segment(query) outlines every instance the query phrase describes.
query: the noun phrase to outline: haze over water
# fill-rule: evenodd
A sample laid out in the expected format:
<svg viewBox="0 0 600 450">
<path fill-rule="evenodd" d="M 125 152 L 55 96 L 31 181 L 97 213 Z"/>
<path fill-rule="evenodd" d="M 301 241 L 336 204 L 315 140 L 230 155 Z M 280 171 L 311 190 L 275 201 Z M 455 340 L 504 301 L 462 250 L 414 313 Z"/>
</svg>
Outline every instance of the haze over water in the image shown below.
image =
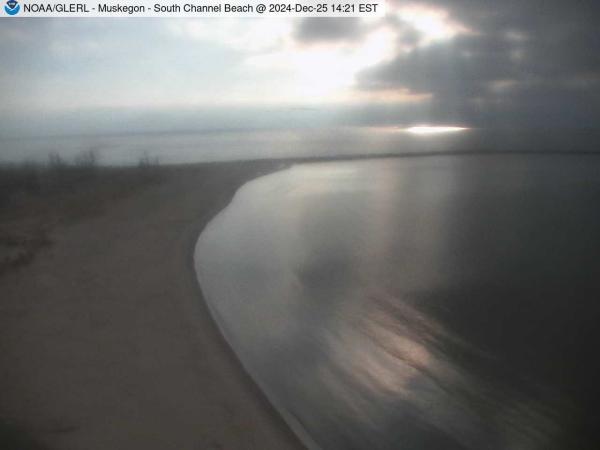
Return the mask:
<svg viewBox="0 0 600 450">
<path fill-rule="evenodd" d="M 595 448 L 600 369 L 596 361 L 600 294 L 598 251 L 600 244 L 600 155 L 488 155 L 416 157 L 306 164 L 254 180 L 240 189 L 231 204 L 210 223 L 196 246 L 196 266 L 202 290 L 222 330 L 252 376 L 293 422 L 300 425 L 320 447 L 331 449 L 556 449 Z"/>
<path fill-rule="evenodd" d="M 600 140 L 600 131 L 586 129 L 558 130 L 546 129 L 467 129 L 462 132 L 442 134 L 416 134 L 404 131 L 400 126 L 381 127 L 342 127 L 263 130 L 221 130 L 109 134 L 44 137 L 0 138 L 0 163 L 29 161 L 46 163 L 51 154 L 57 154 L 68 160 L 74 159 L 83 152 L 93 150 L 101 164 L 114 165 L 136 164 L 143 157 L 156 158 L 160 163 L 171 164 L 274 158 L 320 157 L 443 152 L 528 152 L 532 151 L 587 152 L 597 151 L 597 144 Z"/>
</svg>

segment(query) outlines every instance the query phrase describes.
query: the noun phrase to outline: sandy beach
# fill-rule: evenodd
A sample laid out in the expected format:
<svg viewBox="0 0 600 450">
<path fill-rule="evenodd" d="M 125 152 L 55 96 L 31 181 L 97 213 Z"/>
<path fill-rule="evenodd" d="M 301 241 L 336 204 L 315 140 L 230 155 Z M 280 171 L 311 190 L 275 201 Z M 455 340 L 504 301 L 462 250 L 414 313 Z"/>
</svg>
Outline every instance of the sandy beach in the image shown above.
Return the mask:
<svg viewBox="0 0 600 450">
<path fill-rule="evenodd" d="M 0 387 L 0 434 L 11 434 L 13 440 L 32 440 L 21 448 L 150 450 L 245 449 L 283 449 L 303 448 L 243 369 L 215 327 L 204 303 L 192 265 L 192 254 L 197 236 L 208 221 L 226 205 L 237 188 L 246 180 L 276 169 L 280 162 L 228 163 L 165 169 L 164 180 L 115 201 L 101 213 L 52 229 L 52 244 L 41 249 L 32 262 L 0 276 Z"/>
</svg>

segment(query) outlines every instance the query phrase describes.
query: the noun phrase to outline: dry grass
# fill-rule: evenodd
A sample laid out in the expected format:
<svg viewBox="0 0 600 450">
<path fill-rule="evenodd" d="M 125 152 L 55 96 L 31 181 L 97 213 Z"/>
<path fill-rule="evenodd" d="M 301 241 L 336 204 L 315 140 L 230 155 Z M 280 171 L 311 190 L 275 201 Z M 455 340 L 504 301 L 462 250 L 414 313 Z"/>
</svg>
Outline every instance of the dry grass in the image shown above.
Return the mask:
<svg viewBox="0 0 600 450">
<path fill-rule="evenodd" d="M 156 162 L 144 156 L 136 167 L 119 168 L 99 166 L 94 151 L 83 153 L 71 162 L 67 162 L 57 155 L 52 155 L 47 164 L 24 163 L 0 166 L 0 275 L 29 263 L 40 249 L 51 244 L 51 230 L 57 225 L 71 222 L 99 213 L 119 199 L 143 187 L 160 181 L 162 172 Z"/>
</svg>

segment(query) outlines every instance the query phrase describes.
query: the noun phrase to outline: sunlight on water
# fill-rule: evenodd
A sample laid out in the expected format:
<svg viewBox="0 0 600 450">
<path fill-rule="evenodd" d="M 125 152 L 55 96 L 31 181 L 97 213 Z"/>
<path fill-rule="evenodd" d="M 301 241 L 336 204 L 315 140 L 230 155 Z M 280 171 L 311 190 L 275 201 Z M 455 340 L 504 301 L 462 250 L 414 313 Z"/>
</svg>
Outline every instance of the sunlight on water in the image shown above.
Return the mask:
<svg viewBox="0 0 600 450">
<path fill-rule="evenodd" d="M 412 134 L 421 135 L 429 135 L 449 133 L 453 133 L 470 130 L 466 127 L 446 126 L 430 126 L 422 125 L 420 126 L 415 126 L 402 129 L 401 130 Z"/>
<path fill-rule="evenodd" d="M 574 449 L 572 422 L 583 402 L 558 382 L 567 364 L 574 368 L 566 386 L 585 385 L 590 374 L 575 370 L 580 361 L 554 355 L 574 355 L 585 345 L 596 326 L 582 317 L 598 317 L 593 285 L 581 280 L 584 270 L 594 271 L 587 249 L 600 245 L 600 219 L 592 206 L 600 189 L 600 158 L 538 157 L 515 156 L 509 157 L 443 157 L 307 164 L 254 180 L 239 190 L 231 204 L 207 228 L 197 243 L 196 266 L 201 287 L 226 336 L 252 375 L 275 396 L 321 447 L 331 449 L 363 448 L 442 449 Z M 555 205 L 558 197 L 569 206 L 569 216 L 579 218 L 574 229 Z M 569 247 L 562 247 L 554 242 L 556 233 L 572 236 Z M 563 299 L 577 294 L 580 317 Z M 554 243 L 554 253 L 549 256 L 540 242 Z"/>
<path fill-rule="evenodd" d="M 448 152 L 485 152 L 557 151 L 597 151 L 597 143 L 600 139 L 600 133 L 591 131 L 553 132 L 546 130 L 492 130 L 470 129 L 459 126 L 444 126 L 422 125 L 405 128 L 390 125 L 374 127 L 344 127 L 309 129 L 269 130 L 221 130 L 200 132 L 157 133 L 12 139 L 3 140 L 0 135 L 0 162 L 47 161 L 50 154 L 58 154 L 65 159 L 71 160 L 83 152 L 92 150 L 96 153 L 100 164 L 117 165 L 136 164 L 143 157 L 157 158 L 162 164 L 172 164 L 271 158 L 321 157 L 346 157 L 388 154 L 414 154 Z"/>
</svg>

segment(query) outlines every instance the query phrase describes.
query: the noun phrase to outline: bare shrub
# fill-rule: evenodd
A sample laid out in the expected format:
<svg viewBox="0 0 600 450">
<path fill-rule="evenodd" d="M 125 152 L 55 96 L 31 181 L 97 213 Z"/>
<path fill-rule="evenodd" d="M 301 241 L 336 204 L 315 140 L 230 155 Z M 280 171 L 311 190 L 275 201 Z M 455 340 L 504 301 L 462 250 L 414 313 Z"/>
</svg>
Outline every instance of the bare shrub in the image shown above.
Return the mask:
<svg viewBox="0 0 600 450">
<path fill-rule="evenodd" d="M 159 161 L 158 157 L 151 157 L 145 152 L 142 157 L 138 160 L 137 170 L 143 181 L 153 181 L 158 179 L 159 175 Z"/>
</svg>

